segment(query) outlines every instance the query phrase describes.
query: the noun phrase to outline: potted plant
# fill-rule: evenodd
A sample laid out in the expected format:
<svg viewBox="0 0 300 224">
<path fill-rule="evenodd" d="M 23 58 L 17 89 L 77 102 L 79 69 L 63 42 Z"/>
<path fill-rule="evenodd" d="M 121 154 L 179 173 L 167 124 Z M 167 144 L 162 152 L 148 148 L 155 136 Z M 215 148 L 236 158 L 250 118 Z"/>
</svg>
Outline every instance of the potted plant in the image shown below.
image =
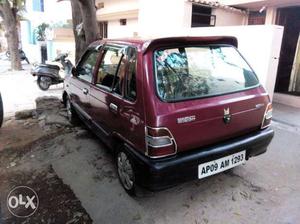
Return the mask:
<svg viewBox="0 0 300 224">
<path fill-rule="evenodd" d="M 37 27 L 34 32 L 35 32 L 37 42 L 39 43 L 41 52 L 41 63 L 45 63 L 47 59 L 47 52 L 46 35 L 46 31 L 48 27 L 49 29 L 49 24 L 45 23 L 43 23 L 38 26 Z"/>
<path fill-rule="evenodd" d="M 43 23 L 38 26 L 37 27 L 34 32 L 35 32 L 37 42 L 38 42 L 42 45 L 44 45 L 46 40 L 46 29 L 49 28 L 49 24 L 45 23 Z"/>
</svg>

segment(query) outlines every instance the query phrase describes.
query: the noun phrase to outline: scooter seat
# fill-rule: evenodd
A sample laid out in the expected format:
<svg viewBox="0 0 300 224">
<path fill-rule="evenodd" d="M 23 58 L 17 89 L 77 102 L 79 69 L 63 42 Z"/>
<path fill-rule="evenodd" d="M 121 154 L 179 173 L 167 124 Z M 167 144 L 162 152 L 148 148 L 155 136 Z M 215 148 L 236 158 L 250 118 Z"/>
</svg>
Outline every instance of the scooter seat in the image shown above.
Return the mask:
<svg viewBox="0 0 300 224">
<path fill-rule="evenodd" d="M 39 64 L 39 67 L 46 67 L 46 68 L 59 70 L 61 68 L 59 66 L 50 64 Z"/>
</svg>

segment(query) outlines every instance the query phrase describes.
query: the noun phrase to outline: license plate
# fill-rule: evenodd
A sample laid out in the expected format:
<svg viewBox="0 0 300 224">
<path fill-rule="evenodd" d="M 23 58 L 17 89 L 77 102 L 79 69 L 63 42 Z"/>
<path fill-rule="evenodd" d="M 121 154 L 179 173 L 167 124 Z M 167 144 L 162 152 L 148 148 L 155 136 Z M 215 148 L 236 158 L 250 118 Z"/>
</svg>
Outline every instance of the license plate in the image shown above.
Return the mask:
<svg viewBox="0 0 300 224">
<path fill-rule="evenodd" d="M 245 161 L 246 151 L 243 151 L 236 153 L 219 159 L 201 164 L 198 167 L 198 177 L 199 179 L 207 177 L 224 171 L 245 163 Z"/>
</svg>

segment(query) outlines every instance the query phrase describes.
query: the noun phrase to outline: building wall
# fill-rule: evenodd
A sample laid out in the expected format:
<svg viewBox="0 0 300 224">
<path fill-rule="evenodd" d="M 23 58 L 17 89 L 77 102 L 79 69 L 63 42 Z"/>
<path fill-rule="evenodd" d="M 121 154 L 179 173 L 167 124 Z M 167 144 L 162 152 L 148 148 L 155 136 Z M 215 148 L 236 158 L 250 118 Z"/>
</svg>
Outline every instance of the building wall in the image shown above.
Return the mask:
<svg viewBox="0 0 300 224">
<path fill-rule="evenodd" d="M 98 3 L 103 3 L 104 7 L 97 10 L 97 17 L 98 21 L 108 21 L 108 38 L 117 38 L 132 37 L 136 35 L 138 31 L 138 14 L 139 0 L 99 0 L 95 2 L 97 6 Z M 122 26 L 120 23 L 120 19 L 127 19 L 127 24 Z"/>
<path fill-rule="evenodd" d="M 132 18 L 134 19 L 127 19 L 127 25 L 121 26 L 119 20 L 114 20 L 108 21 L 108 38 L 120 38 L 133 37 L 137 35 L 138 31 L 138 21 L 137 17 L 136 19 Z"/>
<path fill-rule="evenodd" d="M 23 16 L 30 21 L 34 27 L 44 22 L 49 23 L 55 23 L 72 19 L 72 15 L 70 2 L 69 1 L 65 1 L 59 2 L 51 0 L 44 0 L 44 12 L 38 12 L 33 10 L 33 1 L 31 0 L 27 0 L 26 3 L 26 12 Z"/>
<path fill-rule="evenodd" d="M 228 11 L 223 9 L 217 8 L 212 10 L 212 14 L 215 15 L 216 15 L 216 26 L 229 26 L 246 25 L 247 23 L 247 15 L 241 13 Z"/>
<path fill-rule="evenodd" d="M 96 0 L 96 6 L 98 2 L 99 3 L 104 3 L 104 8 L 99 9 L 97 12 L 99 14 L 104 14 L 117 12 L 130 10 L 134 9 L 138 9 L 139 5 L 139 0 L 100 0 Z"/>
<path fill-rule="evenodd" d="M 70 1 L 65 1 L 59 2 L 51 0 L 44 0 L 44 12 L 33 11 L 33 0 L 26 0 L 26 13 L 24 13 L 24 18 L 27 20 L 21 21 L 20 25 L 21 43 L 23 49 L 31 62 L 40 62 L 41 58 L 40 51 L 40 46 L 36 43 L 34 35 L 34 31 L 36 27 L 42 23 L 47 23 L 52 25 L 60 23 L 67 23 L 67 21 L 72 19 L 72 13 L 71 8 Z M 75 39 L 71 39 L 64 42 L 71 46 Z M 50 45 L 55 49 L 59 48 L 54 43 Z M 48 59 L 50 60 L 53 59 L 54 56 Z M 52 49 L 48 49 L 47 50 L 52 52 Z"/>
<path fill-rule="evenodd" d="M 191 21 L 191 3 L 181 0 L 150 0 L 152 1 L 146 0 L 140 0 L 139 9 L 139 36 L 149 36 L 158 35 L 161 33 L 165 33 L 166 29 L 169 32 L 175 32 L 184 28 L 190 27 Z"/>
</svg>

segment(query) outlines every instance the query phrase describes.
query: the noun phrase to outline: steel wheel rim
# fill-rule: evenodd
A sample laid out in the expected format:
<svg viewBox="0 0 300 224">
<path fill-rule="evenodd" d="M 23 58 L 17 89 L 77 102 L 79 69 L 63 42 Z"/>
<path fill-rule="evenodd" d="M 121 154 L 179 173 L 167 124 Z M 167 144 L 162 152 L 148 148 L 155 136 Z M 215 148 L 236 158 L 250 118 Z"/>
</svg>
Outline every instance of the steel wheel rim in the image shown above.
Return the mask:
<svg viewBox="0 0 300 224">
<path fill-rule="evenodd" d="M 134 184 L 134 178 L 133 169 L 131 164 L 127 156 L 124 152 L 120 152 L 118 155 L 117 164 L 118 162 L 118 170 L 119 176 L 123 185 L 126 190 L 131 190 Z"/>
<path fill-rule="evenodd" d="M 50 85 L 51 83 L 51 79 L 48 77 L 41 77 L 40 82 L 41 87 L 47 89 Z"/>
</svg>

